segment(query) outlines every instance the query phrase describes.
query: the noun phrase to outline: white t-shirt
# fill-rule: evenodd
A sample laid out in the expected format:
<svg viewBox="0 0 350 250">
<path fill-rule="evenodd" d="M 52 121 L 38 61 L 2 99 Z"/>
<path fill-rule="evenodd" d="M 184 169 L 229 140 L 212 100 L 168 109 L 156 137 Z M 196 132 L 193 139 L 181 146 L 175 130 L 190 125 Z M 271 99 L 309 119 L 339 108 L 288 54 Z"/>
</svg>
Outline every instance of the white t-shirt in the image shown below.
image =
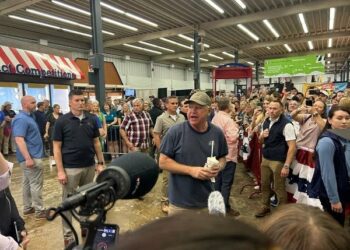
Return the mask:
<svg viewBox="0 0 350 250">
<path fill-rule="evenodd" d="M 0 236 L 0 249 L 3 250 L 17 250 L 19 246 L 18 245 L 16 241 L 11 237 L 7 237 L 2 235 L 1 233 Z"/>
<path fill-rule="evenodd" d="M 8 162 L 7 163 L 8 171 L 1 175 L 0 176 L 0 191 L 4 190 L 6 188 L 10 185 L 10 177 L 12 172 L 13 164 L 14 163 Z"/>
<path fill-rule="evenodd" d="M 283 130 L 283 134 L 285 138 L 286 141 L 296 140 L 296 136 L 294 126 L 293 127 L 292 123 L 287 123 L 284 128 Z M 270 121 L 269 129 L 271 129 L 272 125 L 277 122 L 280 118 L 280 116 L 278 119 L 272 120 Z"/>
</svg>

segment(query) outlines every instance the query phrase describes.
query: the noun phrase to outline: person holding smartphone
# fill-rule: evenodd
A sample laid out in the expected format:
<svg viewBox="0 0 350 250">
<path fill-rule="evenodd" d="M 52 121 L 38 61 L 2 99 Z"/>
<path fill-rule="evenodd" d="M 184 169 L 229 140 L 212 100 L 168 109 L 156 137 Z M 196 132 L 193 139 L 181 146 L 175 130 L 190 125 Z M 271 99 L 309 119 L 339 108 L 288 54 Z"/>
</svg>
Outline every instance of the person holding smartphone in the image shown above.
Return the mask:
<svg viewBox="0 0 350 250">
<path fill-rule="evenodd" d="M 20 243 L 22 243 L 23 250 L 24 248 L 25 250 L 29 242 L 29 238 L 27 237 L 27 233 L 24 226 L 25 225 L 24 221 L 20 216 L 15 202 L 12 196 L 9 188 L 10 180 L 12 169 L 13 164 L 5 160 L 4 156 L 0 153 L 0 223 L 0 249 L 5 249 L 14 250 L 18 249 Z"/>
<path fill-rule="evenodd" d="M 318 136 L 319 136 L 326 123 L 326 104 L 321 101 L 317 101 L 311 106 L 302 106 L 295 110 L 291 113 L 292 119 L 300 123 L 300 128 L 296 142 L 297 150 L 295 158 L 290 167 L 291 171 L 287 179 L 286 187 L 289 199 L 289 201 L 295 201 L 298 203 L 302 203 L 316 206 L 320 206 L 320 201 L 317 199 L 311 199 L 307 194 L 307 189 L 312 177 L 314 169 L 314 154 Z M 307 99 L 305 103 L 310 105 Z"/>
</svg>

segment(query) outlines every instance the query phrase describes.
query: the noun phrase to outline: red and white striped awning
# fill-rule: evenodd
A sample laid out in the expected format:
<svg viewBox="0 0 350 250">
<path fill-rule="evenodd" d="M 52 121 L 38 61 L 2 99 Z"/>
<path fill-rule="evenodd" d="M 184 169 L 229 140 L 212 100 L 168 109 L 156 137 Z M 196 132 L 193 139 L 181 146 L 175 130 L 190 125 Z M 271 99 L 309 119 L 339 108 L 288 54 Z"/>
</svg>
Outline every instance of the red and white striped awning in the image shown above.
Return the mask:
<svg viewBox="0 0 350 250">
<path fill-rule="evenodd" d="M 79 79 L 83 79 L 84 77 L 78 65 L 71 59 L 64 57 L 48 54 L 40 53 L 32 51 L 9 47 L 0 45 L 0 73 L 21 75 L 44 78 L 58 78 L 72 80 Z"/>
</svg>

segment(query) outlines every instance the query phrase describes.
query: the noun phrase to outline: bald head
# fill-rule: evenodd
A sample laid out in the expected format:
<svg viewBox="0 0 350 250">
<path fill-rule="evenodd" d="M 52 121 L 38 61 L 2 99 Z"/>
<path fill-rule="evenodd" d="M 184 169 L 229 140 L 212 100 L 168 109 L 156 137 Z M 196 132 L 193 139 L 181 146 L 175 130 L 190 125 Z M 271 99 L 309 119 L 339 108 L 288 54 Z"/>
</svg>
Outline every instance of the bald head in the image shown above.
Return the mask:
<svg viewBox="0 0 350 250">
<path fill-rule="evenodd" d="M 23 98 L 22 96 L 21 103 L 23 111 L 27 112 L 31 112 L 30 113 L 35 111 L 36 107 L 36 101 L 34 97 L 32 96 L 24 96 Z"/>
</svg>

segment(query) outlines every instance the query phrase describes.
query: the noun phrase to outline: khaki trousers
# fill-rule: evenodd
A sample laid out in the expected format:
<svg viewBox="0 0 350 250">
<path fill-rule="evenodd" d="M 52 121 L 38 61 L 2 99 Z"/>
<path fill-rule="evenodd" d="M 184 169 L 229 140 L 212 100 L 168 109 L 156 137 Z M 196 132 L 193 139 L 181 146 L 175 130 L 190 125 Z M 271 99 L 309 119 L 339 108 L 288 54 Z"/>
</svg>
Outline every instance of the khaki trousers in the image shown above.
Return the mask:
<svg viewBox="0 0 350 250">
<path fill-rule="evenodd" d="M 263 157 L 261 165 L 261 182 L 262 200 L 262 204 L 267 207 L 270 207 L 270 198 L 274 191 L 276 193 L 279 203 L 282 204 L 286 203 L 287 199 L 287 195 L 285 185 L 285 178 L 281 176 L 281 171 L 283 167 L 284 162 L 269 160 Z"/>
</svg>

